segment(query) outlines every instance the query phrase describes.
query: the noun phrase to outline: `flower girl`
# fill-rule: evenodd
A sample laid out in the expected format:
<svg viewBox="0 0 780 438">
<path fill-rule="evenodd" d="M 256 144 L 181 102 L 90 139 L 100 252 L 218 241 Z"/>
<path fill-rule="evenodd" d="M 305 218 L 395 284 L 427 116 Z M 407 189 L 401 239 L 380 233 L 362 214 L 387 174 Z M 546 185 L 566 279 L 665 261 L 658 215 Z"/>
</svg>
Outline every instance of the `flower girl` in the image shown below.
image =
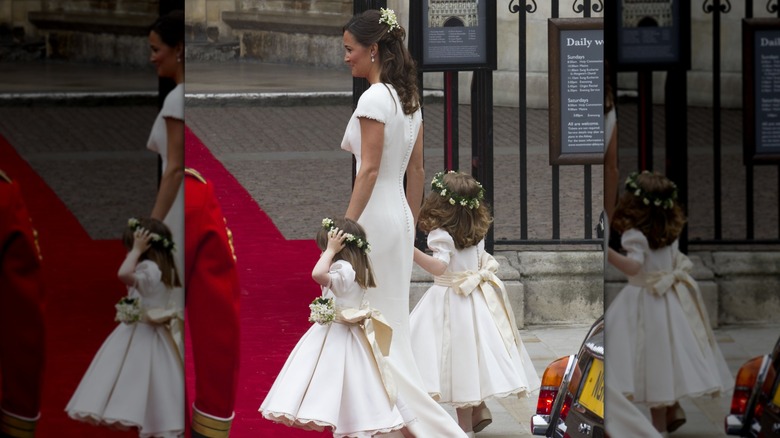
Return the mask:
<svg viewBox="0 0 780 438">
<path fill-rule="evenodd" d="M 66 411 L 71 418 L 97 425 L 121 429 L 137 428 L 140 437 L 157 437 L 172 438 L 184 435 L 184 384 L 182 358 L 168 324 L 181 316 L 180 310 L 169 306 L 171 289 L 181 286 L 173 258 L 174 247 L 169 229 L 159 219 L 129 219 L 123 240 L 129 252 L 118 271 L 118 277 L 127 286 L 128 294 L 116 306 L 116 320 L 120 322 L 98 351 L 67 406 Z"/>
<path fill-rule="evenodd" d="M 685 397 L 715 396 L 724 391 L 732 381 L 728 367 L 711 330 L 708 316 L 698 285 L 689 273 L 694 265 L 678 248 L 678 239 L 686 220 L 677 198 L 676 185 L 661 174 L 645 171 L 631 174 L 626 182 L 626 191 L 619 200 L 611 225 L 621 236 L 621 243 L 626 255 L 609 248 L 608 261 L 628 277 L 628 282 L 609 306 L 605 313 L 606 341 L 607 384 L 635 402 L 650 407 L 654 427 L 664 435 L 677 429 L 687 420 L 678 401 Z"/>
<path fill-rule="evenodd" d="M 432 181 L 432 191 L 425 200 L 420 213 L 419 228 L 428 233 L 428 246 L 433 252 L 432 257 L 415 248 L 414 262 L 434 276 L 434 284 L 422 297 L 410 315 L 413 352 L 428 392 L 439 401 L 455 406 L 460 427 L 471 437 L 491 421 L 485 402 L 486 398 L 525 395 L 541 386 L 530 358 L 519 336 L 513 312 L 503 284 L 496 274 L 499 264 L 484 248 L 484 238 L 492 221 L 488 207 L 482 200 L 484 193 L 482 186 L 469 174 L 452 172 L 436 174 Z"/>
<path fill-rule="evenodd" d="M 325 218 L 317 237 L 317 244 L 323 252 L 312 272 L 312 278 L 323 287 L 323 294 L 310 305 L 311 313 L 309 321 L 315 323 L 303 336 L 293 350 L 259 409 L 263 416 L 269 420 L 304 429 L 321 431 L 330 427 L 335 437 L 369 437 L 402 429 L 405 425 L 397 407 L 393 378 L 384 358 L 389 349 L 392 331 L 380 314 L 369 307 L 364 297 L 367 288 L 375 286 L 372 271 L 367 254 L 371 250 L 362 227 L 349 219 L 335 220 Z"/>
</svg>

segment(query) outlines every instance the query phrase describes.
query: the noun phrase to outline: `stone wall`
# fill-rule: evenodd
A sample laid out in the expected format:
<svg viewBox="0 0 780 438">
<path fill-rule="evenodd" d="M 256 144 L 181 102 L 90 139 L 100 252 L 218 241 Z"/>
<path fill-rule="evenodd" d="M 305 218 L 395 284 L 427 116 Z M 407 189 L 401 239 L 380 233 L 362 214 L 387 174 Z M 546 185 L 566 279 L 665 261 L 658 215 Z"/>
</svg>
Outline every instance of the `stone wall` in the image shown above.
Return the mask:
<svg viewBox="0 0 780 438">
<path fill-rule="evenodd" d="M 147 66 L 149 61 L 148 28 L 158 16 L 159 0 L 53 0 L 44 2 L 29 0 L 6 0 L 0 8 L 0 12 L 10 15 L 0 15 L 0 27 L 9 26 L 14 37 L 14 44 L 28 44 L 32 41 L 42 41 L 45 46 L 45 57 L 80 62 L 94 62 L 128 66 Z"/>
<path fill-rule="evenodd" d="M 603 313 L 603 253 L 591 251 L 552 252 L 548 251 L 518 252 L 514 251 L 496 252 L 496 258 L 501 266 L 498 275 L 505 284 L 519 328 L 525 325 L 554 324 L 591 323 Z M 416 265 L 413 272 L 410 305 L 411 310 L 432 283 L 432 277 Z"/>
<path fill-rule="evenodd" d="M 777 321 L 780 314 L 780 252 L 725 252 L 692 252 L 690 258 L 694 265 L 692 276 L 696 279 L 707 307 L 713 328 L 725 324 L 765 323 Z M 625 277 L 612 266 L 608 266 L 605 275 L 605 304 L 609 305 L 625 284 Z"/>
<path fill-rule="evenodd" d="M 501 266 L 498 275 L 505 284 L 519 328 L 525 325 L 572 324 L 589 323 L 597 319 L 625 285 L 625 276 L 609 264 L 604 271 L 604 254 L 599 251 L 502 251 L 495 254 Z M 713 327 L 732 324 L 763 324 L 777 321 L 780 314 L 780 252 L 696 252 L 689 255 L 694 267 L 692 274 L 699 286 Z M 410 305 L 411 310 L 432 284 L 432 277 L 415 265 L 412 278 Z"/>
</svg>

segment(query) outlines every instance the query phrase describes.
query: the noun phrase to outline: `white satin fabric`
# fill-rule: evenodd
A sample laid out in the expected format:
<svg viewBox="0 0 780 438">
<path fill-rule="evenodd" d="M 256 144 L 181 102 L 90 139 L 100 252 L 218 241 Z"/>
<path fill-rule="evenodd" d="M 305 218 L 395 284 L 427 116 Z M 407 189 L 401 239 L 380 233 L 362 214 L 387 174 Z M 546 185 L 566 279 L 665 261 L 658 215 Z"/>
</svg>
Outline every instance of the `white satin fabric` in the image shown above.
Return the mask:
<svg viewBox="0 0 780 438">
<path fill-rule="evenodd" d="M 171 438 L 183 436 L 184 430 L 184 378 L 181 358 L 166 325 L 139 322 L 127 325 L 120 323 L 103 343 L 86 372 L 65 410 L 71 418 L 95 424 L 125 428 L 138 427 L 140 437 L 158 437 Z M 169 304 L 170 292 L 161 281 L 161 272 L 155 263 L 147 260 L 139 263 L 135 270 L 136 286 L 128 288 L 128 296 L 141 299 L 141 307 L 145 314 L 151 309 L 163 309 Z"/>
<path fill-rule="evenodd" d="M 631 229 L 623 233 L 622 244 L 628 256 L 642 264 L 642 269 L 636 277 L 632 277 L 608 308 L 605 315 L 607 378 L 614 388 L 634 401 L 651 407 L 670 406 L 683 397 L 718 396 L 731 387 L 733 380 L 721 351 L 711 334 L 705 308 L 697 287 L 687 286 L 693 279 L 685 276 L 683 268 L 685 258 L 679 252 L 677 243 L 652 251 L 645 236 L 639 230 Z M 670 279 L 660 290 L 658 285 Z"/>
<path fill-rule="evenodd" d="M 259 410 L 265 418 L 287 425 L 304 429 L 321 431 L 327 428 L 332 429 L 334 437 L 349 437 L 366 438 L 400 429 L 405 425 L 402 418 L 386 389 L 370 344 L 362 327 L 356 324 L 334 322 L 329 325 L 313 324 L 292 351 L 261 406 Z M 355 281 L 355 272 L 347 261 L 338 261 L 330 268 L 331 288 L 325 291 L 324 296 L 333 297 L 335 306 L 340 309 L 355 309 L 366 308 L 368 304 L 363 301 L 365 292 Z"/>
<path fill-rule="evenodd" d="M 393 328 L 393 339 L 388 360 L 395 371 L 399 397 L 405 405 L 401 410 L 407 423 L 414 421 L 408 428 L 419 438 L 449 438 L 466 436 L 455 420 L 427 394 L 411 349 L 409 319 L 409 297 L 413 257 L 415 226 L 412 214 L 405 196 L 403 180 L 422 122 L 421 111 L 405 116 L 393 85 L 377 83 L 364 92 L 347 126 L 341 147 L 355 155 L 359 174 L 361 166 L 361 142 L 360 117 L 384 123 L 384 140 L 380 166 L 376 182 L 369 201 L 358 221 L 365 228 L 371 247 L 370 257 L 376 277 L 377 288 L 368 289 L 367 300 L 383 314 Z"/>
<path fill-rule="evenodd" d="M 480 279 L 482 283 L 499 283 L 472 287 L 458 293 L 454 288 L 435 283 L 420 300 L 410 315 L 413 351 L 427 391 L 440 401 L 458 407 L 474 406 L 491 397 L 526 396 L 541 385 L 529 355 L 520 339 L 515 326 L 511 307 L 502 295 L 503 285 L 489 268 L 497 265 L 494 259 L 484 251 L 484 243 L 458 250 L 451 236 L 445 230 L 437 229 L 431 231 L 428 237 L 428 245 L 434 256 L 449 266 L 444 277 L 455 279 L 466 278 Z M 460 275 L 471 271 L 471 276 Z"/>
</svg>

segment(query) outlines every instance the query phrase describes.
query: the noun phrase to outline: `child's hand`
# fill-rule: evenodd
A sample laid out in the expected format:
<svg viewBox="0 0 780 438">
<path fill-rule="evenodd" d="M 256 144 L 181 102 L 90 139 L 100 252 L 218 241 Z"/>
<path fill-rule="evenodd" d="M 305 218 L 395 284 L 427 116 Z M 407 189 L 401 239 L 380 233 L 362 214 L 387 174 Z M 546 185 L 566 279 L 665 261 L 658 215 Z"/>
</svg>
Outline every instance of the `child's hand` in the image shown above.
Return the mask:
<svg viewBox="0 0 780 438">
<path fill-rule="evenodd" d="M 138 228 L 134 233 L 134 238 L 133 249 L 137 251 L 142 254 L 151 246 L 150 242 L 151 238 L 151 234 L 150 231 L 143 228 Z"/>
<path fill-rule="evenodd" d="M 334 254 L 342 250 L 345 246 L 344 241 L 346 237 L 344 234 L 343 230 L 339 230 L 338 228 L 334 228 L 334 229 L 328 232 L 328 238 L 327 249 L 333 251 Z"/>
</svg>

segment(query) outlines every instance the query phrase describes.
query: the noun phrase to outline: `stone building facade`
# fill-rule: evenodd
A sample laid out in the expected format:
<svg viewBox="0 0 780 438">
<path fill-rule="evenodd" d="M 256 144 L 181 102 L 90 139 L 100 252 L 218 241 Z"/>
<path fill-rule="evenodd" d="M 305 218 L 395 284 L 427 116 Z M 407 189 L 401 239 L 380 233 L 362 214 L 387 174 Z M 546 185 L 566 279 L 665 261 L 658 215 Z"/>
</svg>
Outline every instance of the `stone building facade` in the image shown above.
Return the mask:
<svg viewBox="0 0 780 438">
<path fill-rule="evenodd" d="M 428 0 L 428 26 L 432 28 L 452 26 L 453 27 L 472 27 L 478 25 L 478 6 L 479 0 Z"/>
</svg>

